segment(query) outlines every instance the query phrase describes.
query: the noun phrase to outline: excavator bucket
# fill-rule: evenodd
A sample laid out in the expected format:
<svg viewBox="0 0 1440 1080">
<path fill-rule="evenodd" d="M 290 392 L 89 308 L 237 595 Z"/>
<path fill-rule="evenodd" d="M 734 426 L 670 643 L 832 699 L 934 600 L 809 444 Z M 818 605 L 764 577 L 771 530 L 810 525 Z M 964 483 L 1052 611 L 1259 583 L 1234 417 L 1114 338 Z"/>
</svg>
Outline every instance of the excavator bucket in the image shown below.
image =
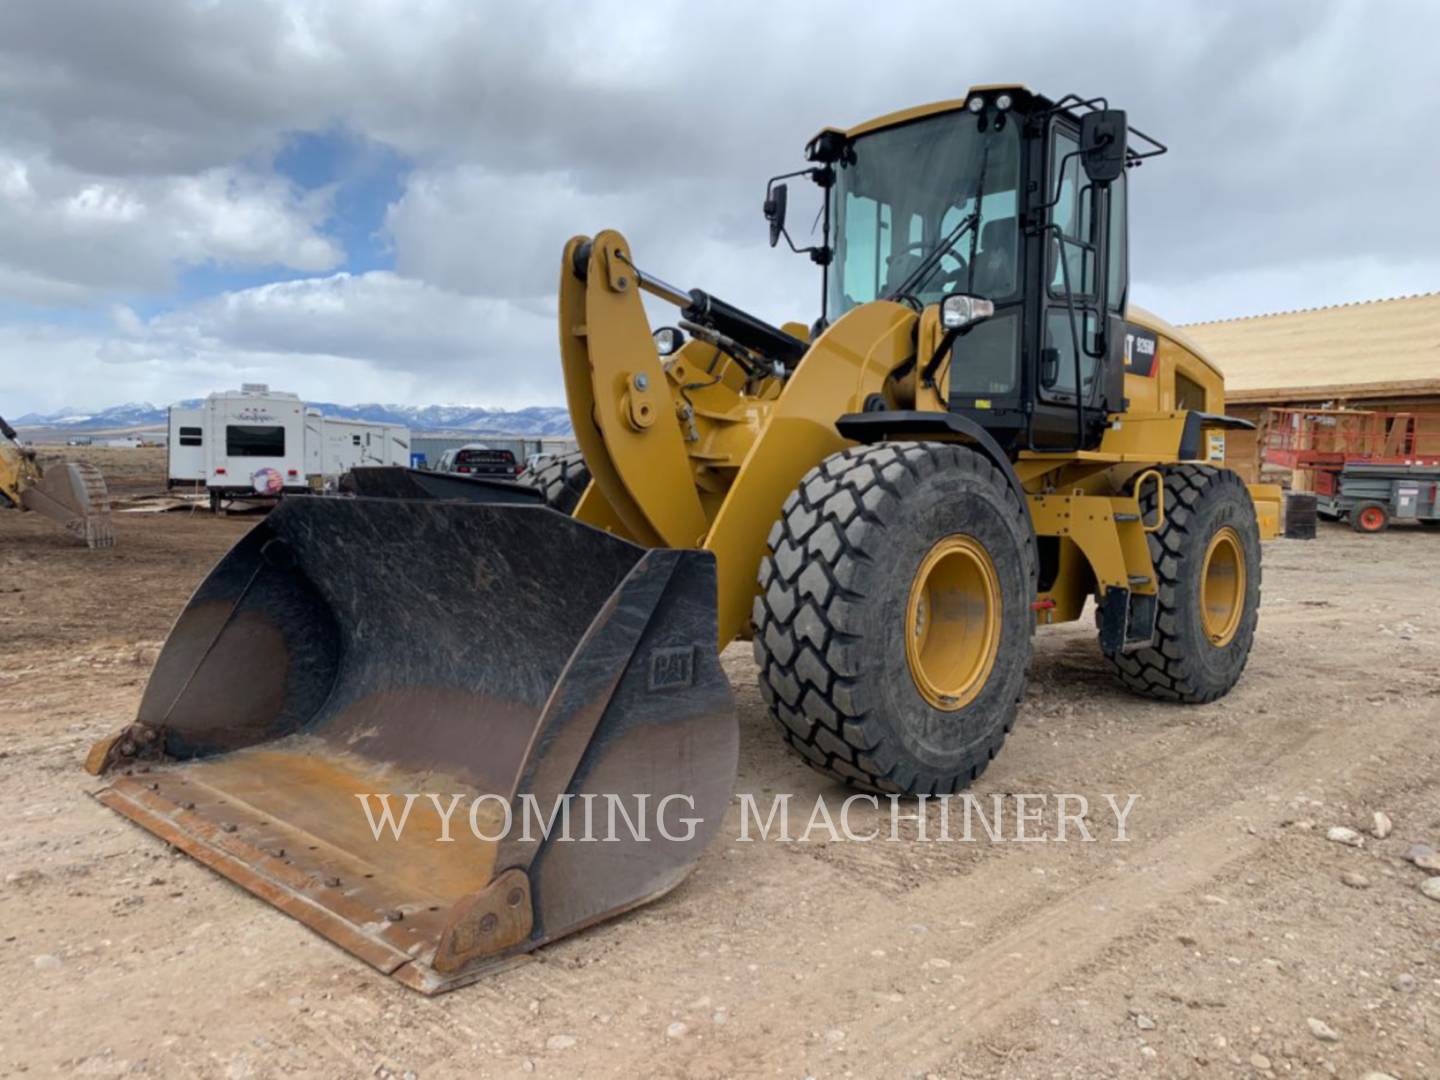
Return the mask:
<svg viewBox="0 0 1440 1080">
<path fill-rule="evenodd" d="M 113 547 L 114 539 L 108 493 L 102 474 L 94 466 L 83 463 L 58 463 L 47 466 L 38 481 L 22 490 L 20 497 L 22 506 L 57 522 L 92 548 Z"/>
<path fill-rule="evenodd" d="M 409 987 L 428 993 L 443 992 L 556 938 L 658 897 L 681 882 L 719 826 L 732 796 L 738 740 L 732 697 L 716 652 L 715 562 L 706 551 L 643 549 L 540 506 L 409 499 L 312 497 L 285 500 L 218 564 L 183 611 L 157 661 L 134 724 L 93 747 L 86 768 L 114 777 L 96 798 Z"/>
</svg>

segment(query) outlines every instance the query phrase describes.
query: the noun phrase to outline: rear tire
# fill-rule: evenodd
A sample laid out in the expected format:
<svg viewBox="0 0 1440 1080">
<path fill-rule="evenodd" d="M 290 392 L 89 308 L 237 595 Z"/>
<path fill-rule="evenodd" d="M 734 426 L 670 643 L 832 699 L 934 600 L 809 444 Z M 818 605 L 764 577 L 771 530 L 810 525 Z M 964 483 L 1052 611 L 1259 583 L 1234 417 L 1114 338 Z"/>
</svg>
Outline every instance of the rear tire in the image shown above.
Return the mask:
<svg viewBox="0 0 1440 1080">
<path fill-rule="evenodd" d="M 1349 517 L 1352 530 L 1362 533 L 1377 533 L 1385 531 L 1390 523 L 1389 512 L 1383 504 L 1371 501 L 1359 504 L 1350 513 Z"/>
<path fill-rule="evenodd" d="M 576 451 L 553 458 L 539 469 L 528 473 L 522 478 L 523 482 L 541 491 L 547 506 L 568 516 L 572 515 L 591 479 L 591 475 L 581 452 Z"/>
<path fill-rule="evenodd" d="M 755 652 L 762 693 L 787 744 L 818 772 L 864 789 L 911 794 L 950 793 L 974 781 L 994 758 L 1013 724 L 1031 661 L 1036 550 L 1025 508 L 1001 472 L 979 453 L 952 443 L 882 443 L 835 453 L 805 475 L 770 533 L 753 611 Z"/>
<path fill-rule="evenodd" d="M 1206 703 L 1220 698 L 1234 686 L 1244 669 L 1252 646 L 1260 599 L 1261 565 L 1259 533 L 1253 502 L 1243 481 L 1236 473 L 1192 464 L 1164 469 L 1165 520 L 1160 529 L 1146 536 L 1159 584 L 1156 644 L 1130 653 L 1107 654 L 1118 678 L 1129 689 L 1144 696 L 1186 703 Z M 1148 519 L 1155 513 L 1153 488 L 1140 498 L 1142 515 Z M 1227 576 L 1223 560 L 1232 560 Z M 1226 596 L 1227 579 L 1234 591 Z M 1209 581 L 1219 588 L 1203 588 Z"/>
</svg>

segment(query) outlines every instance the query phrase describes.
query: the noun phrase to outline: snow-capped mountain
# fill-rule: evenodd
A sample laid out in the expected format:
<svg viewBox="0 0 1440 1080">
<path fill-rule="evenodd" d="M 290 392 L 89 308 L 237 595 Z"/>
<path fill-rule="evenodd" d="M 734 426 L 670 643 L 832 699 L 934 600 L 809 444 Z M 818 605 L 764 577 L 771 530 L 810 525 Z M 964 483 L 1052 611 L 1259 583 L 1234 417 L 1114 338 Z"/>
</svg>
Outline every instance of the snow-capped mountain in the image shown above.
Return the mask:
<svg viewBox="0 0 1440 1080">
<path fill-rule="evenodd" d="M 324 402 L 307 402 L 308 406 L 330 416 L 406 425 L 416 431 L 462 431 L 480 434 L 567 437 L 571 434 L 568 410 L 557 406 L 535 406 L 512 411 L 465 405 L 438 405 L 416 406 L 370 403 L 350 406 Z M 132 402 L 91 412 L 69 407 L 47 413 L 29 413 L 9 420 L 16 428 L 55 428 L 79 431 L 153 427 L 163 427 L 167 421 L 167 407 L 145 402 Z M 180 407 L 196 407 L 203 403 L 202 398 L 176 402 Z"/>
</svg>

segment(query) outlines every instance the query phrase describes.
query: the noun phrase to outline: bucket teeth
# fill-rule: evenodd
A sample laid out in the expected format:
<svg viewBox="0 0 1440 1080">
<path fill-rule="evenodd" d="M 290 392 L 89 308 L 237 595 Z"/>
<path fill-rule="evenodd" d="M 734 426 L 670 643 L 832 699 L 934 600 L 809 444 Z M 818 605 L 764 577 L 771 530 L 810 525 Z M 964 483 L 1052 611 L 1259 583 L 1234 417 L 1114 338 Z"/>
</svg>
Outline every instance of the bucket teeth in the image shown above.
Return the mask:
<svg viewBox="0 0 1440 1080">
<path fill-rule="evenodd" d="M 66 463 L 48 467 L 43 476 L 35 485 L 22 491 L 21 498 L 25 507 L 55 521 L 92 549 L 114 546 L 114 536 L 108 493 L 102 474 L 94 466 L 84 463 Z"/>
</svg>

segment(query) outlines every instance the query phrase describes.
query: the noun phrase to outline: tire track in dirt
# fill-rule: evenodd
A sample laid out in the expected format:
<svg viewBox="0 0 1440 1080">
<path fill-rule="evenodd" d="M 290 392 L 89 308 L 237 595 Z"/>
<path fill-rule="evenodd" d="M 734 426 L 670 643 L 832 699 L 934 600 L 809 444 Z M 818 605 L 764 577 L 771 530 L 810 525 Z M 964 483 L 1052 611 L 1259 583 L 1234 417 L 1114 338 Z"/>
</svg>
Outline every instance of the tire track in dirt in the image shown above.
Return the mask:
<svg viewBox="0 0 1440 1080">
<path fill-rule="evenodd" d="M 970 997 L 947 1020 L 962 1028 L 969 1040 L 979 1039 L 1038 990 L 1060 984 L 1118 940 L 1142 932 L 1147 914 L 1200 892 L 1231 865 L 1258 853 L 1267 841 L 1236 826 L 1239 819 L 1274 827 L 1285 814 L 1285 808 L 1259 795 L 1216 804 L 1189 825 L 1154 844 L 1138 847 L 1125 870 L 1101 874 L 1057 902 L 1041 905 L 1019 917 L 1019 924 L 955 966 L 953 974 L 968 984 L 985 988 L 983 998 Z M 1369 753 L 1413 739 L 1415 721 L 1397 714 L 1367 727 L 1345 724 L 1340 729 L 1311 727 L 1296 743 L 1291 729 L 1269 729 L 1262 752 L 1249 752 L 1239 773 L 1230 773 L 1223 787 L 1253 778 L 1271 788 L 1310 784 L 1319 764 L 1336 760 L 1338 750 L 1359 768 Z M 898 1039 L 885 1037 L 897 1029 L 881 1020 L 864 1045 L 880 1061 L 903 1050 L 921 1051 L 919 1065 L 933 1067 L 954 1054 L 923 1030 Z M 989 877 L 982 888 L 988 910 L 1002 910 L 1007 886 L 1018 865 Z M 925 886 L 926 897 L 909 896 L 908 904 L 930 907 L 948 887 L 948 882 Z M 1181 757 L 1171 775 L 1182 775 L 1209 749 L 1202 744 Z M 1190 800 L 1190 792 L 1171 803 L 1182 810 Z M 1205 786 L 1213 791 L 1223 785 L 1218 781 Z"/>
<path fill-rule="evenodd" d="M 991 913 L 970 928 L 969 939 L 989 942 L 969 956 L 937 970 L 961 993 L 944 1014 L 944 1023 L 918 1030 L 900 1014 L 913 1003 L 884 1001 L 860 1014 L 835 1017 L 833 986 L 808 984 L 788 996 L 787 1009 L 799 1016 L 823 1017 L 847 1031 L 847 1044 L 864 1048 L 844 1061 L 862 1072 L 902 1061 L 919 1073 L 960 1060 L 943 1029 L 974 1046 L 1044 989 L 1055 987 L 1129 938 L 1146 935 L 1148 923 L 1174 914 L 1237 864 L 1257 855 L 1268 842 L 1262 831 L 1280 824 L 1287 807 L 1260 793 L 1226 798 L 1235 792 L 1310 788 L 1318 771 L 1343 761 L 1347 771 L 1363 771 L 1369 755 L 1400 747 L 1414 735 L 1414 719 L 1398 713 L 1356 725 L 1347 711 L 1325 721 L 1309 715 L 1237 729 L 1246 736 L 1238 746 L 1236 725 L 1170 728 L 1103 756 L 1122 791 L 1144 789 L 1145 833 L 1153 835 L 1177 822 L 1184 825 L 1162 839 L 1125 847 L 1122 865 L 1097 865 L 1047 845 L 1038 857 L 1045 870 L 1079 871 L 1081 884 L 1059 896 L 1035 896 L 1036 859 L 1007 858 L 1016 846 L 966 845 L 966 855 L 903 894 L 903 909 L 920 922 L 935 922 L 963 896 L 965 910 Z M 898 864 L 915 857 L 911 845 L 820 844 L 810 853 L 823 865 L 825 848 L 882 848 L 881 855 L 846 856 L 829 864 L 831 873 L 812 883 L 815 893 L 837 886 L 848 896 L 865 891 L 865 876 L 893 874 Z M 829 952 L 891 953 L 908 931 L 886 915 L 853 921 Z M 765 1071 L 797 1067 L 793 1047 L 772 1050 L 736 1045 L 732 1060 Z M 915 974 L 873 957 L 864 962 L 867 983 L 906 984 Z M 805 1056 L 805 1069 L 824 1072 L 825 1059 Z M 1076 761 L 1077 771 L 1093 777 L 1095 762 Z M 1177 736 L 1200 736 L 1185 747 L 1173 746 Z M 1146 705 L 1143 712 L 1164 714 L 1170 707 Z M 1000 782 L 992 790 L 1014 790 L 1014 784 Z M 1241 712 L 1244 703 L 1234 702 L 1226 713 Z M 1246 832 L 1238 822 L 1247 820 L 1256 832 Z M 1126 777 L 1144 781 L 1126 789 Z"/>
</svg>

